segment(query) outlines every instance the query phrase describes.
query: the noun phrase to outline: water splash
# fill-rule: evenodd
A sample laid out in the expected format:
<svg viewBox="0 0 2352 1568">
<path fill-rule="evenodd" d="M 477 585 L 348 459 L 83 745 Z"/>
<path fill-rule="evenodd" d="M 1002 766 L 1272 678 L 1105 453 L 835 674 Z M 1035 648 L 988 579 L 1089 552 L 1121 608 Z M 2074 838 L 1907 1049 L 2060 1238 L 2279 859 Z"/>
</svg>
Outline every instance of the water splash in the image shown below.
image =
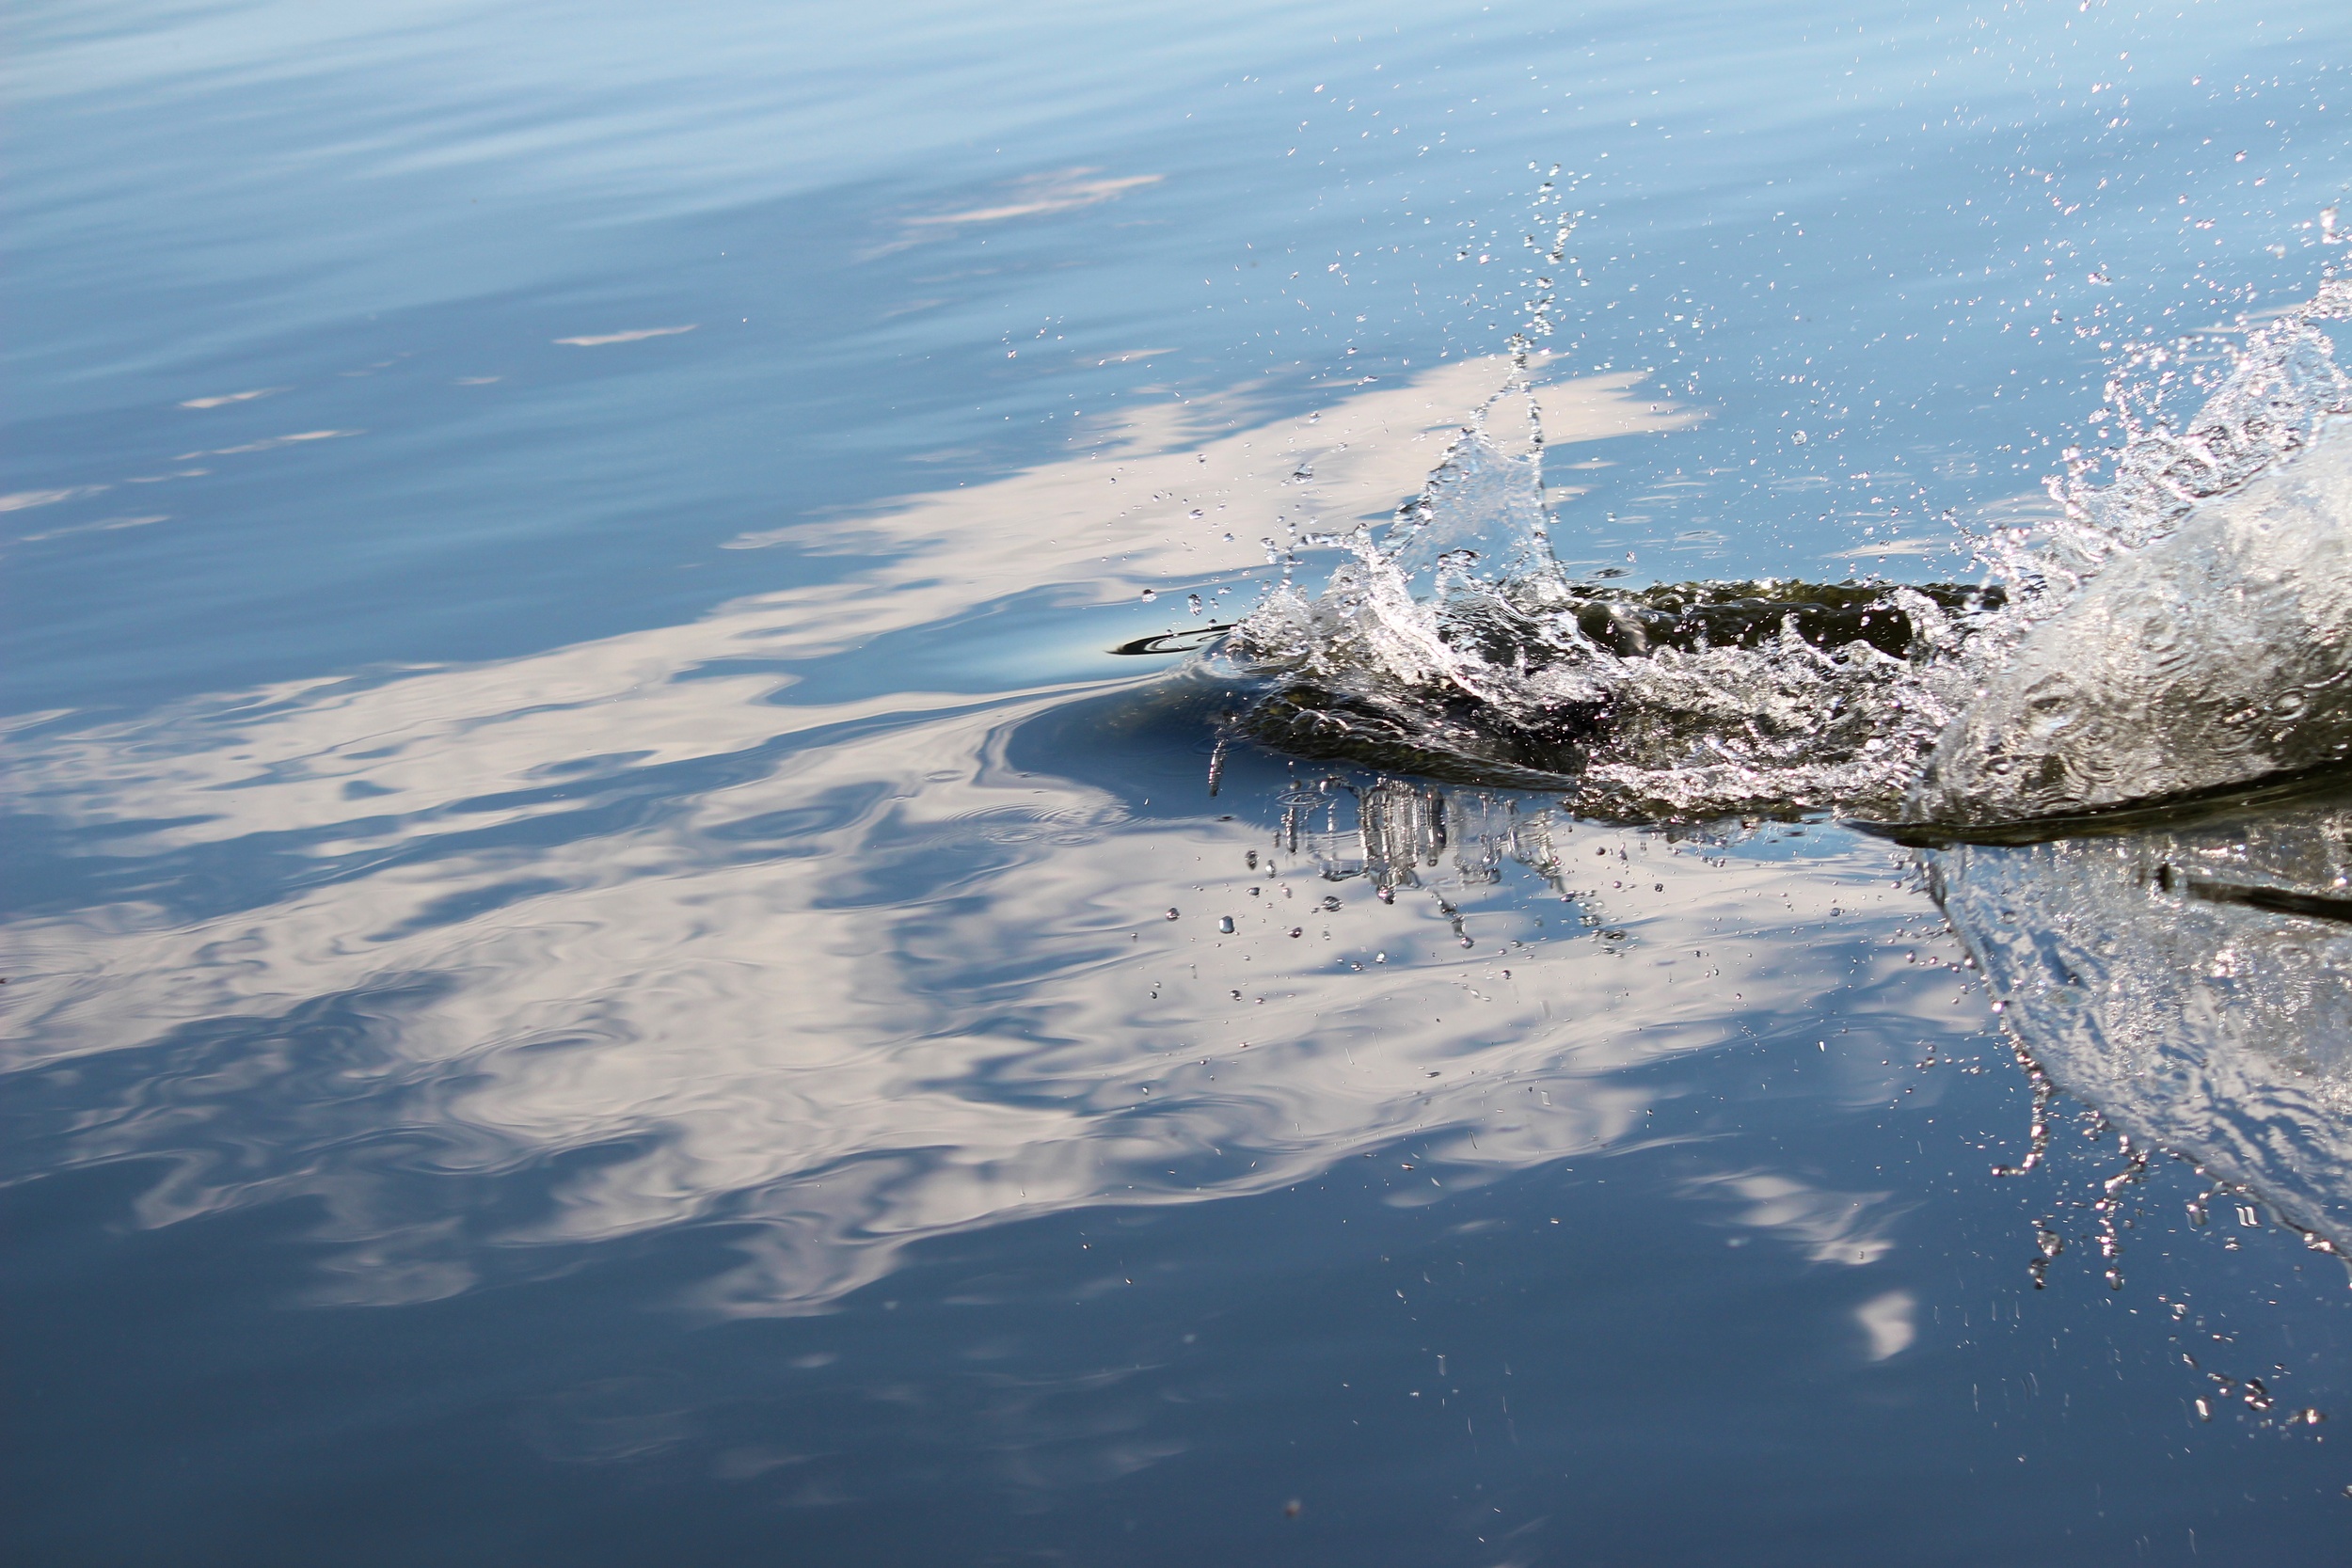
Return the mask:
<svg viewBox="0 0 2352 1568">
<path fill-rule="evenodd" d="M 1917 759 L 1951 717 L 1953 657 L 1971 626 L 2000 600 L 1981 591 L 1846 584 L 1824 588 L 1767 580 L 1628 590 L 1572 580 L 1550 553 L 1539 419 L 1524 372 L 1518 372 L 1457 436 L 1421 492 L 1384 527 L 1318 540 L 1348 553 L 1317 595 L 1285 585 L 1267 595 L 1216 655 L 1224 672 L 1256 690 L 1235 721 L 1241 733 L 1282 750 L 1467 782 L 1557 788 L 1586 813 L 1649 816 L 1834 807 L 1891 809 L 1906 790 Z"/>
<path fill-rule="evenodd" d="M 2339 438 L 2352 393 L 2319 322 L 2352 317 L 2352 282 L 2331 281 L 2312 300 L 2249 335 L 2229 376 L 2180 429 L 2153 416 L 2150 400 L 2177 388 L 2164 350 L 2142 356 L 2153 380 L 2108 388 L 2125 434 L 2106 478 L 2076 453 L 2054 489 L 2064 515 L 2050 526 L 1977 539 L 1986 580 L 1975 587 L 1758 581 L 1627 589 L 1570 578 L 1550 551 L 1541 428 L 1519 335 L 1512 377 L 1459 433 L 1420 492 L 1383 526 L 1309 540 L 1346 553 L 1319 594 L 1280 584 L 1214 651 L 1212 667 L 1245 689 L 1233 730 L 1282 751 L 1466 782 L 1553 789 L 1585 814 L 1659 818 L 1819 810 L 1964 825 L 2061 816 L 2233 785 L 2352 758 L 2352 438 Z"/>
<path fill-rule="evenodd" d="M 1927 757 L 1904 814 L 1913 819 L 1978 824 L 2062 816 L 2238 785 L 2269 775 L 2322 768 L 2352 757 L 2352 388 L 2317 321 L 2352 316 L 2352 283 L 2332 282 L 2314 300 L 2251 336 L 2232 372 L 2185 428 L 2134 427 L 2105 485 L 2081 469 L 2052 486 L 2065 517 L 2046 533 L 1988 540 L 1987 559 L 2011 586 L 2011 608 L 1972 654 L 1981 689 Z"/>
<path fill-rule="evenodd" d="M 2003 1019 L 2032 1065 L 2135 1140 L 2172 1148 L 2230 1186 L 2260 1194 L 2295 1226 L 2341 1245 L 2352 1240 L 2352 786 L 2340 784 L 2296 800 L 2266 799 L 2234 809 L 2179 810 L 2132 830 L 2032 843 L 1957 845 L 1926 852 L 1934 894 L 2003 1005 Z M 2046 1106 L 2037 1095 L 2036 1155 L 2046 1137 Z"/>
</svg>

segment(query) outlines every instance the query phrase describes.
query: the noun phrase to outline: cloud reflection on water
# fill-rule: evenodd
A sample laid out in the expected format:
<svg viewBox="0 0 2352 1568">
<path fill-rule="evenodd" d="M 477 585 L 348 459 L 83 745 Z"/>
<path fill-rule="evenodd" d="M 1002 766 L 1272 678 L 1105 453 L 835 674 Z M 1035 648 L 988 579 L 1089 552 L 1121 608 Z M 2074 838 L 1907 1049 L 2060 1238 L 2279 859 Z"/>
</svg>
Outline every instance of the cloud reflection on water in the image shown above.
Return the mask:
<svg viewBox="0 0 2352 1568">
<path fill-rule="evenodd" d="M 1290 803 L 1327 821 L 1279 850 L 1260 822 L 1152 813 L 1116 789 L 1021 765 L 1023 736 L 1134 682 L 1046 680 L 987 695 L 898 691 L 797 705 L 793 666 L 850 659 L 874 640 L 1040 589 L 1105 603 L 1212 559 L 1191 510 L 1221 499 L 1237 515 L 1377 513 L 1420 483 L 1439 429 L 1500 373 L 1486 361 L 1446 367 L 1409 386 L 1359 388 L 1312 423 L 1248 425 L 1244 397 L 1142 408 L 1073 457 L 977 488 L 909 498 L 839 529 L 833 546 L 884 558 L 852 582 L 760 595 L 703 618 L 505 661 L 232 692 L 130 722 L 20 734 L 17 792 L 137 888 L 112 902 L 16 922 L 15 1069 L 84 1071 L 115 1086 L 33 1167 L 159 1156 L 138 1212 L 147 1225 L 303 1196 L 338 1259 L 320 1299 L 389 1304 L 467 1290 L 498 1250 L 609 1239 L 692 1221 L 727 1222 L 744 1262 L 699 1299 L 722 1314 L 810 1311 L 882 1275 L 919 1239 L 1083 1205 L 1182 1203 L 1271 1189 L 1410 1138 L 1391 1201 L 1422 1203 L 1501 1172 L 1639 1139 L 1653 1093 L 1619 1069 L 1720 1043 L 1903 968 L 1887 934 L 1917 901 L 1888 887 L 1886 851 L 1836 834 L 1702 853 L 1660 836 L 1553 819 L 1499 796 L 1422 797 L 1454 818 L 1448 848 L 1389 904 L 1339 800 Z M 1688 416 L 1597 377 L 1547 394 L 1553 444 L 1672 428 Z M 1788 1178 L 1745 1175 L 1751 1205 L 1812 1212 Z M 1927 1008 L 1915 987 L 1888 989 L 1887 1006 Z"/>
</svg>

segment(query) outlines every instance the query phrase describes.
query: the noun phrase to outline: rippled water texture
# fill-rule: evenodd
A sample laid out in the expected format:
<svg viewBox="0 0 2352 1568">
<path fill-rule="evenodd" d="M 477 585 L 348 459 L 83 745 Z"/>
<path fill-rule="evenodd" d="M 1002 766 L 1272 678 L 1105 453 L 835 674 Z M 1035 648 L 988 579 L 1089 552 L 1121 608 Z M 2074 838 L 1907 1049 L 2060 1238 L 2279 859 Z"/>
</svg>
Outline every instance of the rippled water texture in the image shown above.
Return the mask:
<svg viewBox="0 0 2352 1568">
<path fill-rule="evenodd" d="M 372 6 L 108 0 L 14 16 L 0 684 L 8 777 L 0 898 L 0 1269 L 8 1306 L 11 1556 L 43 1563 L 2031 1563 L 2330 1560 L 2352 1518 L 2344 1062 L 2345 428 L 2340 245 L 2352 33 L 2338 3 L 1937 8 L 1541 7 Z"/>
</svg>

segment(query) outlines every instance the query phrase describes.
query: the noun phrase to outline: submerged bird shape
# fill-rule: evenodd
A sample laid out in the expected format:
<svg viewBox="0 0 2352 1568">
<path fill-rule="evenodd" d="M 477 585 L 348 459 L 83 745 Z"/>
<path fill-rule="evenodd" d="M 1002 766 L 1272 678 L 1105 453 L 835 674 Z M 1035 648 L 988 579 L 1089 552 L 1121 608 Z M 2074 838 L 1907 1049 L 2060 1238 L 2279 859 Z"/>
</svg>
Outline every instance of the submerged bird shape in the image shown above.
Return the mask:
<svg viewBox="0 0 2352 1568">
<path fill-rule="evenodd" d="M 1535 400 L 1519 373 L 1462 429 L 1422 487 L 1384 524 L 1316 539 L 1345 553 L 1319 593 L 1279 583 L 1240 623 L 1138 640 L 1120 653 L 1200 652 L 1190 672 L 1225 684 L 1224 732 L 1290 752 L 1459 782 L 1556 790 L 1580 812 L 1649 819 L 1820 812 L 1954 832 L 2066 821 L 2352 767 L 2352 388 L 2318 323 L 2352 318 L 2352 281 L 2338 280 L 2248 338 L 2230 372 L 2184 423 L 2132 423 L 2106 483 L 2091 488 L 2088 465 L 2052 490 L 2064 511 L 2037 530 L 2004 530 L 1976 542 L 1987 577 L 1980 586 L 1772 580 L 1629 586 L 1571 576 L 1552 553 Z M 1489 434 L 1513 407 L 1526 414 L 1524 438 Z"/>
</svg>

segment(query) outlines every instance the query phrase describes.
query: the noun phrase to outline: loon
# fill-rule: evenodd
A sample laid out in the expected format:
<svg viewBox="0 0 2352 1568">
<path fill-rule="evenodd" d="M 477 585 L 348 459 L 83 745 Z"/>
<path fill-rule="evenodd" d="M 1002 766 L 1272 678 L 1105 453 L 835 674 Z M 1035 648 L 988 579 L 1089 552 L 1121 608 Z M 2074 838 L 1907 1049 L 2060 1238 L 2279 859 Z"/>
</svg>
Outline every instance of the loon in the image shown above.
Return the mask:
<svg viewBox="0 0 2352 1568">
<path fill-rule="evenodd" d="M 1929 752 L 1901 814 L 1906 821 L 1968 827 L 2079 816 L 2234 788 L 2269 779 L 2334 771 L 2352 761 L 2352 436 L 2334 428 L 2327 438 L 2237 490 L 2203 502 L 2167 536 L 2118 557 L 2058 611 L 2032 627 Z"/>
<path fill-rule="evenodd" d="M 1792 793 L 1782 809 L 1849 809 L 1915 841 L 2049 835 L 2079 825 L 2303 779 L 2352 778 L 2352 437 L 2338 416 L 2305 447 L 2240 485 L 2197 500 L 2167 533 L 2113 556 L 2075 592 L 2013 599 L 1999 586 L 1756 580 L 1626 586 L 1548 578 L 1523 597 L 1510 584 L 1447 606 L 1426 629 L 1462 653 L 1472 679 L 1412 681 L 1343 657 L 1268 656 L 1252 621 L 1204 626 L 1131 641 L 1111 651 L 1127 656 L 1222 651 L 1238 684 L 1224 727 L 1281 751 L 1454 781 L 1580 792 L 1596 766 L 1641 755 L 1653 768 L 1705 754 L 1711 736 L 1755 727 L 1713 690 L 1667 692 L 1613 676 L 1591 686 L 1523 684 L 1549 669 L 1633 672 L 1656 657 L 1761 648 L 1794 638 L 1838 659 L 1861 644 L 1887 658 L 1956 673 L 1935 688 L 1951 719 L 1903 742 L 1919 748 L 1915 771 L 1889 775 L 1885 794 L 1827 800 Z M 1876 749 L 1858 711 L 1831 706 L 1814 757 Z M 1898 724 L 1909 709 L 1885 708 L 1866 722 Z"/>
</svg>

